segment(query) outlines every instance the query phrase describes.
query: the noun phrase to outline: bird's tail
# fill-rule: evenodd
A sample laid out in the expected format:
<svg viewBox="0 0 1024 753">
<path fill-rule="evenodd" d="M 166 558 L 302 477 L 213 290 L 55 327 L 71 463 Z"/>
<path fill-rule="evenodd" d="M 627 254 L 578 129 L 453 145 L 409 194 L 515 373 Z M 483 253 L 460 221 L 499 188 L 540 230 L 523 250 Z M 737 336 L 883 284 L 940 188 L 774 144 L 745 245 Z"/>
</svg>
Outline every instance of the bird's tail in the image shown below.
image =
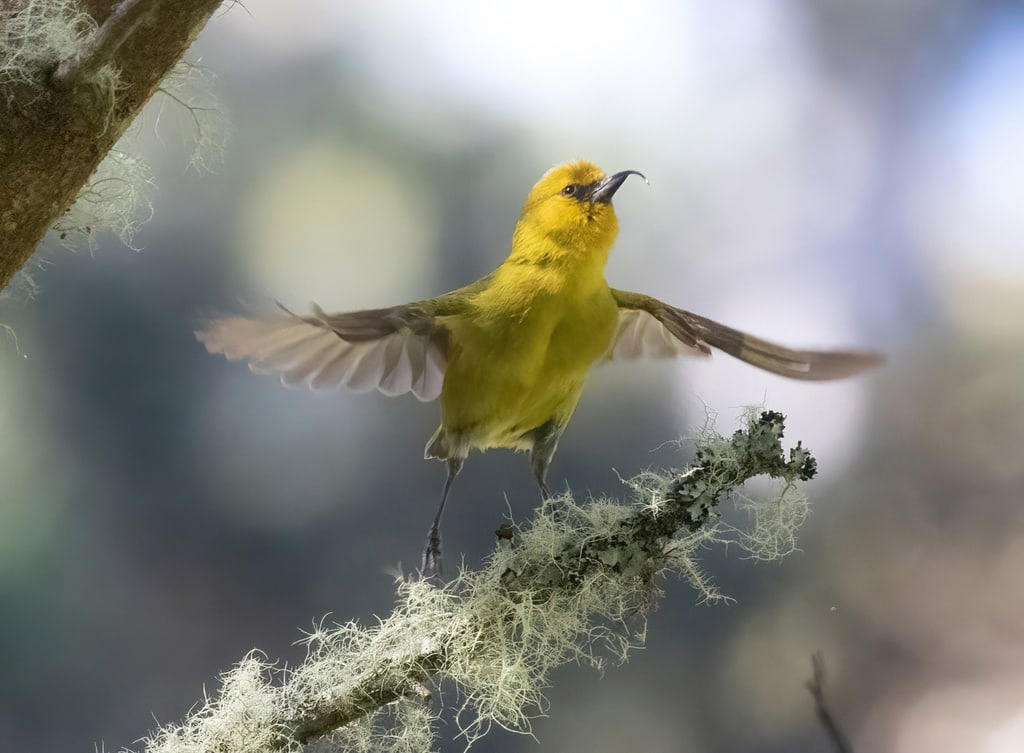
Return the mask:
<svg viewBox="0 0 1024 753">
<path fill-rule="evenodd" d="M 424 450 L 424 459 L 448 459 L 451 455 L 446 433 L 443 426 L 439 426 L 427 443 Z"/>
</svg>

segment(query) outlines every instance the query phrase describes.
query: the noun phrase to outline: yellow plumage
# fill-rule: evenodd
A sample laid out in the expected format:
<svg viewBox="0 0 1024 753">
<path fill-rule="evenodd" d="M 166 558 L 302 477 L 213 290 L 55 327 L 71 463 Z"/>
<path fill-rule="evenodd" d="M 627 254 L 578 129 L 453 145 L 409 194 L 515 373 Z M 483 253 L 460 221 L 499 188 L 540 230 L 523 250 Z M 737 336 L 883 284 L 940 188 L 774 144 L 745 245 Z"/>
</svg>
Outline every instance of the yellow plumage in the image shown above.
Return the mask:
<svg viewBox="0 0 1024 753">
<path fill-rule="evenodd" d="M 603 173 L 591 163 L 578 163 L 550 172 L 530 193 L 515 231 L 510 257 L 491 275 L 486 286 L 468 296 L 466 313 L 441 319 L 450 332 L 451 346 L 441 396 L 441 437 L 447 437 L 447 452 L 430 454 L 446 458 L 451 451 L 463 456 L 470 449 L 507 448 L 532 449 L 532 440 L 525 435 L 551 420 L 564 427 L 575 408 L 589 368 L 606 354 L 617 326 L 618 308 L 602 273 L 619 226 L 609 203 L 596 203 L 591 207 L 561 193 L 566 185 L 588 185 L 604 179 Z"/>
<path fill-rule="evenodd" d="M 386 394 L 410 392 L 423 401 L 440 397 L 441 424 L 426 446 L 425 456 L 446 460 L 449 472 L 423 557 L 426 572 L 440 572 L 440 520 L 450 488 L 469 451 L 499 447 L 530 451 L 534 476 L 546 495 L 545 475 L 559 439 L 576 406 L 590 369 L 602 360 L 710 354 L 713 347 L 766 370 L 794 378 L 816 380 L 846 377 L 881 362 L 873 353 L 800 351 L 781 347 L 647 296 L 609 288 L 603 271 L 619 227 L 610 199 L 633 170 L 608 176 L 593 163 L 579 160 L 551 169 L 529 192 L 514 232 L 509 256 L 492 274 L 465 287 L 436 298 L 380 309 L 331 315 L 315 307 L 313 316 L 299 317 L 286 310 L 283 316 L 265 319 L 231 317 L 207 322 L 196 334 L 210 351 L 248 360 L 255 371 L 280 373 L 283 383 L 327 390 L 342 385 L 357 390 L 377 389 Z"/>
</svg>

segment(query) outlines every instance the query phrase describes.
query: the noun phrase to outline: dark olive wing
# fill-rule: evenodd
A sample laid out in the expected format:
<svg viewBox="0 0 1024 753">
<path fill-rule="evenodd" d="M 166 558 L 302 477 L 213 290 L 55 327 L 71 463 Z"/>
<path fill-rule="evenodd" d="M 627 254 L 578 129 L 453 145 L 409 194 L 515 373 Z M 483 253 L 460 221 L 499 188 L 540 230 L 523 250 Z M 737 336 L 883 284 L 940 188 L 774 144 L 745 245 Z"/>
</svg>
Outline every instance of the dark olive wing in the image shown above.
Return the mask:
<svg viewBox="0 0 1024 753">
<path fill-rule="evenodd" d="M 623 360 L 645 357 L 668 357 L 678 355 L 709 355 L 714 348 L 767 371 L 796 379 L 822 381 L 851 376 L 883 363 L 884 359 L 879 353 L 851 351 L 815 351 L 790 349 L 737 330 L 702 316 L 676 308 L 649 296 L 613 289 L 613 295 L 619 307 L 619 328 L 610 350 L 610 358 Z"/>
<path fill-rule="evenodd" d="M 343 386 L 358 392 L 376 389 L 389 396 L 411 392 L 421 401 L 433 400 L 440 394 L 446 362 L 448 343 L 447 331 L 434 315 L 434 299 L 416 304 L 330 315 L 315 305 L 311 316 L 299 316 L 281 306 L 280 315 L 265 318 L 227 317 L 205 321 L 195 333 L 211 353 L 221 353 L 231 360 L 247 360 L 253 372 L 278 374 L 285 386 L 307 386 L 315 390 L 332 390 Z"/>
</svg>

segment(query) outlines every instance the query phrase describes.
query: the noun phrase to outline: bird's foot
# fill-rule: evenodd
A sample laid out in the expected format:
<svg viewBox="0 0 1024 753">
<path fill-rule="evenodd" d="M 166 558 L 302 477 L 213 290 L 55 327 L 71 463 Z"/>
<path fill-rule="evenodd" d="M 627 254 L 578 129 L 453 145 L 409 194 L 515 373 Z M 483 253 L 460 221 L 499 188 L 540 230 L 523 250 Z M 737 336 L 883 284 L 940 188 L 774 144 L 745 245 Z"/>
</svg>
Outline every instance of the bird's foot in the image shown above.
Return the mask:
<svg viewBox="0 0 1024 753">
<path fill-rule="evenodd" d="M 423 578 L 440 583 L 442 575 L 442 555 L 440 529 L 433 525 L 429 531 L 422 558 L 421 573 Z"/>
</svg>

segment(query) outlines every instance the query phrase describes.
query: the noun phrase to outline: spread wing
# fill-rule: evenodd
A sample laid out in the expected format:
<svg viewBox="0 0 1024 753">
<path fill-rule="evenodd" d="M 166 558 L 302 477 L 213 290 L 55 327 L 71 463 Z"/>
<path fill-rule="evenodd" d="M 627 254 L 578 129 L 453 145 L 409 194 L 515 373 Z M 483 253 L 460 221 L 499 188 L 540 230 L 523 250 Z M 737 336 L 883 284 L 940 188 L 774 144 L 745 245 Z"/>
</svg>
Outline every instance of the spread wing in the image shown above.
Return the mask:
<svg viewBox="0 0 1024 753">
<path fill-rule="evenodd" d="M 443 299 L 386 308 L 330 315 L 315 305 L 311 316 L 299 316 L 281 306 L 282 314 L 267 318 L 225 317 L 204 322 L 196 332 L 197 337 L 211 353 L 221 353 L 231 360 L 247 360 L 255 373 L 278 373 L 285 386 L 306 386 L 318 391 L 335 389 L 343 385 L 359 393 L 376 389 L 388 396 L 411 392 L 421 401 L 433 400 L 440 395 L 448 348 L 448 331 L 436 318 L 435 303 Z"/>
<path fill-rule="evenodd" d="M 849 351 L 811 351 L 790 349 L 742 332 L 699 315 L 673 307 L 649 296 L 613 289 L 612 293 L 619 307 L 619 327 L 610 350 L 610 359 L 625 360 L 646 357 L 669 357 L 679 355 L 698 355 L 709 356 L 714 348 L 767 371 L 796 379 L 820 381 L 844 378 L 881 364 L 885 359 L 878 353 Z"/>
</svg>

